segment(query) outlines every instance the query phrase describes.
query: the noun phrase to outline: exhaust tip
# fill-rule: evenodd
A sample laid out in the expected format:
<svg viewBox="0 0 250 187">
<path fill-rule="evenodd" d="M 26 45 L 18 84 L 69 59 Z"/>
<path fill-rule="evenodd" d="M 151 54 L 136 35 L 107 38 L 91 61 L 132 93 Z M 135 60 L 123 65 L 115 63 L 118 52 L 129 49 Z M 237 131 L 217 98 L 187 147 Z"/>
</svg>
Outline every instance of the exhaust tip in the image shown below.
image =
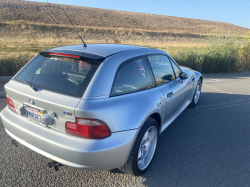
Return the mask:
<svg viewBox="0 0 250 187">
<path fill-rule="evenodd" d="M 64 166 L 63 165 L 59 163 L 55 164 L 54 167 L 55 171 L 58 171 L 60 167 Z"/>
<path fill-rule="evenodd" d="M 56 164 L 54 167 L 55 171 L 58 171 L 59 169 L 59 168 Z"/>
<path fill-rule="evenodd" d="M 52 162 L 48 162 L 48 167 L 50 168 L 54 167 L 53 166 Z"/>
<path fill-rule="evenodd" d="M 48 163 L 48 167 L 51 168 L 55 165 L 59 163 L 55 161 L 51 161 L 49 162 Z"/>
<path fill-rule="evenodd" d="M 16 145 L 14 146 L 18 147 L 18 142 L 16 140 L 12 139 L 11 141 L 12 145 Z"/>
</svg>

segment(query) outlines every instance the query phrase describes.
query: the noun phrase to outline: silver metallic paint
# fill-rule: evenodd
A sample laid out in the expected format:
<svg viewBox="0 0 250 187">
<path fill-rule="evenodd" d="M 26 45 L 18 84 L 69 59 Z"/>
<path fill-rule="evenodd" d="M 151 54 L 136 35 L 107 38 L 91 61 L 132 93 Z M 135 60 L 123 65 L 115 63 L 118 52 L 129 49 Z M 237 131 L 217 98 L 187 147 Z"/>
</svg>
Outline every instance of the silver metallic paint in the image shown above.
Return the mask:
<svg viewBox="0 0 250 187">
<path fill-rule="evenodd" d="M 53 130 L 53 129 L 40 126 L 19 117 L 7 107 L 1 112 L 1 119 L 8 133 L 15 139 L 26 146 L 35 151 L 51 159 L 59 162 L 65 165 L 87 170 L 100 170 L 109 169 L 121 166 L 125 164 L 129 153 L 137 134 L 137 130 L 138 129 L 114 133 L 109 137 L 104 139 L 98 140 L 89 139 L 73 136 Z"/>
<path fill-rule="evenodd" d="M 7 107 L 0 113 L 1 118 L 8 134 L 21 143 L 35 151 L 49 158 L 68 166 L 80 168 L 88 170 L 97 170 L 114 168 L 119 167 L 125 164 L 129 155 L 140 128 L 149 116 L 155 113 L 159 114 L 161 118 L 160 133 L 162 133 L 181 113 L 191 103 L 197 82 L 202 75 L 198 72 L 189 69 L 185 67 L 181 67 L 182 71 L 188 74 L 189 78 L 181 83 L 176 80 L 161 86 L 138 92 L 113 97 L 109 97 L 116 71 L 121 63 L 131 58 L 138 56 L 150 54 L 160 54 L 169 55 L 165 52 L 157 49 L 140 48 L 134 49 L 132 50 L 119 53 L 109 57 L 101 64 L 90 83 L 82 98 L 78 98 L 67 96 L 44 90 L 36 92 L 26 85 L 12 80 L 5 86 L 6 91 L 14 103 L 15 107 L 22 105 L 25 102 L 29 102 L 30 97 L 35 102 L 35 106 L 43 107 L 49 114 L 55 112 L 55 124 L 47 127 L 33 123 L 26 118 L 16 114 Z M 100 140 L 91 140 L 70 135 L 65 133 L 65 121 L 75 121 L 75 117 L 90 118 L 102 120 L 110 127 L 112 134 L 110 137 Z M 61 114 L 65 110 L 71 112 L 73 116 L 68 116 Z M 175 93 L 171 99 L 165 97 L 168 92 Z M 195 76 L 194 82 L 189 81 Z M 171 110 L 171 115 L 167 113 Z"/>
<path fill-rule="evenodd" d="M 159 113 L 164 120 L 166 110 L 165 105 L 165 101 L 161 105 L 161 97 L 164 97 L 162 93 L 158 87 L 133 93 L 96 100 L 82 100 L 75 109 L 75 115 L 84 118 L 96 119 L 100 119 L 106 123 L 110 128 L 112 132 L 122 131 L 131 129 L 135 129 L 143 125 L 146 120 L 151 114 L 155 113 Z"/>
<path fill-rule="evenodd" d="M 10 82 L 5 85 L 5 89 L 9 96 L 12 100 L 16 108 L 26 102 L 28 103 L 30 98 L 35 101 L 35 105 L 31 106 L 42 108 L 46 110 L 49 115 L 51 112 L 55 112 L 58 115 L 52 119 L 54 119 L 54 124 L 50 126 L 65 133 L 65 121 L 70 121 L 75 122 L 75 115 L 70 116 L 62 114 L 65 109 L 73 114 L 75 114 L 74 110 L 77 105 L 80 101 L 80 99 L 78 98 L 68 96 L 45 90 L 36 92 L 30 87 L 28 85 L 17 82 L 13 80 L 10 81 Z M 27 120 L 27 118 L 25 117 L 19 117 L 23 118 Z"/>
<path fill-rule="evenodd" d="M 164 52 L 163 51 L 155 49 L 151 49 L 145 48 L 147 49 L 143 49 L 133 50 L 125 52 L 119 53 L 109 57 L 105 60 L 104 60 L 100 66 L 89 84 L 89 85 L 82 98 L 83 99 L 99 99 L 108 98 L 110 93 L 113 82 L 116 72 L 116 71 L 121 63 L 129 59 L 139 56 L 150 54 L 158 53 L 162 53 Z"/>
</svg>

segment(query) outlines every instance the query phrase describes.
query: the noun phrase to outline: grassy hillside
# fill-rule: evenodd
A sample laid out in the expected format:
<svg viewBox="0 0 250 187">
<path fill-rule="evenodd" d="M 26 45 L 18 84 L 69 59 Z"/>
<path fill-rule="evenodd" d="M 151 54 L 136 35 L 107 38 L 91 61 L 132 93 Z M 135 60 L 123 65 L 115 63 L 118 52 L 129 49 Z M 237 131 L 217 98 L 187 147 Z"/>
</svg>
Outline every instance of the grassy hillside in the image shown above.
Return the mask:
<svg viewBox="0 0 250 187">
<path fill-rule="evenodd" d="M 226 33 L 230 33 L 238 35 L 241 35 L 249 30 L 249 29 L 237 26 L 227 23 L 194 19 L 159 15 L 113 10 L 84 7 L 52 4 L 14 0 L 0 0 L 0 19 L 2 22 L 9 21 L 17 21 L 21 20 L 30 22 L 60 25 L 69 25 L 68 19 L 62 9 L 64 9 L 70 16 L 75 25 L 102 28 L 108 28 L 140 30 L 155 31 L 153 32 L 163 31 L 166 33 L 176 33 L 196 35 L 205 34 L 209 34 L 213 32 Z"/>
<path fill-rule="evenodd" d="M 68 14 L 76 26 L 77 30 L 84 39 L 85 43 L 114 43 L 115 40 L 122 44 L 129 44 L 161 49 L 169 53 L 180 65 L 184 65 L 205 73 L 212 73 L 250 70 L 250 29 L 245 28 L 226 23 L 193 19 L 156 15 L 139 13 L 72 6 L 41 3 L 27 1 L 11 0 L 0 0 L 0 75 L 14 75 L 26 62 L 40 51 L 50 48 L 64 45 L 81 44 L 81 41 L 71 25 L 63 10 L 64 9 Z"/>
</svg>

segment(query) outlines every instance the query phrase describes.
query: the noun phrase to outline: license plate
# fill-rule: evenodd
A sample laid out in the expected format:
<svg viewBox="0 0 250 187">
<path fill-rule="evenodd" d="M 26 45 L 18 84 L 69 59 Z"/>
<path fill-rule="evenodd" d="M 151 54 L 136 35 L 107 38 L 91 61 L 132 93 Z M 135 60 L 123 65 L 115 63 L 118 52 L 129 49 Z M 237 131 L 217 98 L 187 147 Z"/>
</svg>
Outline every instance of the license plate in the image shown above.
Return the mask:
<svg viewBox="0 0 250 187">
<path fill-rule="evenodd" d="M 25 116 L 28 118 L 32 121 L 37 123 L 41 123 L 41 121 L 40 110 L 24 105 L 25 112 Z"/>
</svg>

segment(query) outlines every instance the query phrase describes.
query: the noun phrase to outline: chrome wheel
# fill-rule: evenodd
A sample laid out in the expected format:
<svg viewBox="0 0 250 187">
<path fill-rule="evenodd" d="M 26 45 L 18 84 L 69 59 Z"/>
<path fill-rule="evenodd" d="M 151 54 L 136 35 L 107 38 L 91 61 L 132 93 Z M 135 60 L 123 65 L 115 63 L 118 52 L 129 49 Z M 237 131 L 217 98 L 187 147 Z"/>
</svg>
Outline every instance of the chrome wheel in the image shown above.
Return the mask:
<svg viewBox="0 0 250 187">
<path fill-rule="evenodd" d="M 143 170 L 147 168 L 151 161 L 155 152 L 157 143 L 158 136 L 158 132 L 155 126 L 150 126 L 144 135 L 140 144 L 139 150 L 138 153 L 137 161 L 138 167 L 141 170 Z"/>
<path fill-rule="evenodd" d="M 195 91 L 194 100 L 194 104 L 197 104 L 198 103 L 201 91 L 201 82 L 199 81 L 196 87 Z"/>
</svg>

